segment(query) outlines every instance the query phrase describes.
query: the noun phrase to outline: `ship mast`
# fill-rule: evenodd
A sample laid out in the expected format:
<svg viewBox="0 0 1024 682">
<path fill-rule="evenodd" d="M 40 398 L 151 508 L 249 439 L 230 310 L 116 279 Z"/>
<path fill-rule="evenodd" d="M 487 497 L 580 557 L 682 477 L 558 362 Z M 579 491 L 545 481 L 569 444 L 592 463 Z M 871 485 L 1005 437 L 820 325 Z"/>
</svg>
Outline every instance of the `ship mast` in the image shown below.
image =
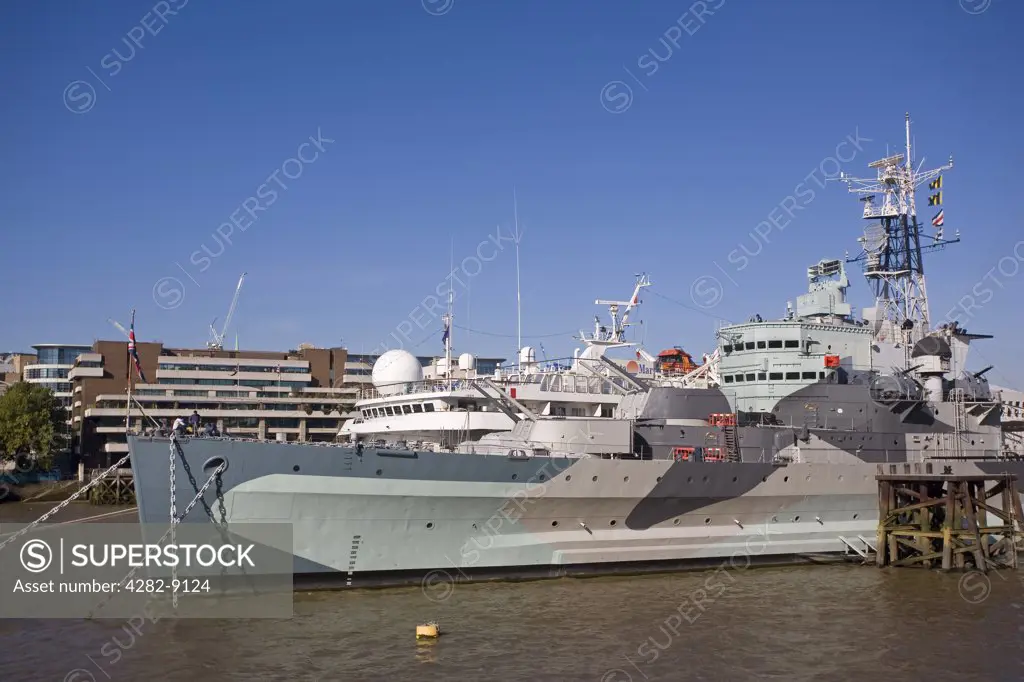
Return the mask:
<svg viewBox="0 0 1024 682">
<path fill-rule="evenodd" d="M 877 170 L 877 178 L 856 178 L 841 174 L 839 179 L 848 185 L 850 192 L 864 195 L 861 200 L 864 204 L 863 219 L 873 221 L 859 240 L 864 250 L 855 258 L 847 258 L 846 262 L 863 262 L 865 276 L 875 292 L 876 305 L 873 311 L 864 310 L 879 340 L 914 342 L 930 332 L 930 321 L 922 253 L 959 242 L 959 231 L 953 240 L 944 240 L 942 227 L 938 226 L 934 235 L 923 234 L 917 219 L 915 193 L 918 186 L 935 180 L 941 189 L 940 174 L 953 167 L 952 157 L 943 167 L 925 171 L 914 169 L 910 127 L 910 116 L 907 112 L 905 120 L 905 152 L 874 161 L 869 167 Z M 941 211 L 941 192 L 935 210 Z M 881 196 L 881 206 L 874 203 L 877 195 Z"/>
<path fill-rule="evenodd" d="M 454 273 L 454 238 L 452 238 L 451 244 L 449 282 L 447 308 L 446 312 L 442 317 L 444 332 L 443 338 L 445 350 L 445 369 L 447 381 L 447 387 L 450 392 L 452 388 L 452 353 L 451 334 L 453 318 L 453 306 L 454 300 L 452 284 L 452 276 Z"/>
</svg>

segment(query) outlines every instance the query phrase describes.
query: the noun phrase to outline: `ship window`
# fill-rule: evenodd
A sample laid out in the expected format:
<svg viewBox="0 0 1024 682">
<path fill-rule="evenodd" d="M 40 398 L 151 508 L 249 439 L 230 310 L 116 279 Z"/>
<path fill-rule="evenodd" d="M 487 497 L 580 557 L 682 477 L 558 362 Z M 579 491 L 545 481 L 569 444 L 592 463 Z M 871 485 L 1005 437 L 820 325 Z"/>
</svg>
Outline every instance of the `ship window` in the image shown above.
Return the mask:
<svg viewBox="0 0 1024 682">
<path fill-rule="evenodd" d="M 756 347 L 754 342 L 746 342 L 745 345 L 745 349 L 748 350 L 752 350 Z"/>
<path fill-rule="evenodd" d="M 434 405 L 431 403 L 425 403 L 423 407 L 425 412 L 434 412 Z"/>
<path fill-rule="evenodd" d="M 423 406 L 419 404 L 415 404 L 411 406 L 414 413 L 422 413 L 423 411 Z"/>
<path fill-rule="evenodd" d="M 402 410 L 404 414 L 410 414 L 412 411 L 410 406 L 408 405 L 402 405 Z"/>
<path fill-rule="evenodd" d="M 761 372 L 757 375 L 758 382 L 759 381 L 763 381 L 767 379 L 767 373 Z"/>
<path fill-rule="evenodd" d="M 386 416 L 393 416 L 394 414 L 393 409 L 391 406 L 387 406 L 384 408 Z"/>
<path fill-rule="evenodd" d="M 824 371 L 820 371 L 819 374 L 819 379 L 825 379 L 825 373 Z"/>
<path fill-rule="evenodd" d="M 812 371 L 810 372 L 803 372 L 802 375 L 802 379 L 807 380 L 814 380 L 816 377 L 816 373 Z"/>
<path fill-rule="evenodd" d="M 783 373 L 779 372 L 774 372 L 769 375 L 770 380 L 775 381 L 779 381 L 783 380 Z"/>
<path fill-rule="evenodd" d="M 732 375 L 724 375 L 724 379 L 725 383 L 733 383 L 733 379 Z"/>
<path fill-rule="evenodd" d="M 799 341 L 797 340 L 786 340 L 785 343 L 785 348 L 799 348 Z"/>
<path fill-rule="evenodd" d="M 740 374 L 736 374 L 734 378 L 736 382 L 744 382 L 744 375 Z"/>
<path fill-rule="evenodd" d="M 724 345 L 723 348 L 723 352 L 727 353 L 731 353 L 733 349 L 733 345 Z"/>
<path fill-rule="evenodd" d="M 772 340 L 768 341 L 768 348 L 782 348 L 782 341 L 780 340 Z"/>
<path fill-rule="evenodd" d="M 748 373 L 750 374 L 746 374 L 746 381 L 750 382 L 755 381 L 755 374 L 753 373 Z"/>
<path fill-rule="evenodd" d="M 787 372 L 785 376 L 786 381 L 787 380 L 799 380 L 800 375 L 799 372 Z"/>
<path fill-rule="evenodd" d="M 764 341 L 758 341 L 757 344 L 757 348 L 760 349 L 765 349 L 766 347 L 766 342 Z"/>
</svg>

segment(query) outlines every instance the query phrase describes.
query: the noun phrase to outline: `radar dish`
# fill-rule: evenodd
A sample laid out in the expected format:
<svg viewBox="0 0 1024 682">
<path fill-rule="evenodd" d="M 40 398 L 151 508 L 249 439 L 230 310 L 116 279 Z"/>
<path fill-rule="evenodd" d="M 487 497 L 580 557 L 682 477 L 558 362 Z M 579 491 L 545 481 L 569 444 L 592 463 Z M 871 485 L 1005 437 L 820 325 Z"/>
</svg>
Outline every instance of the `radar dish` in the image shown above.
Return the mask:
<svg viewBox="0 0 1024 682">
<path fill-rule="evenodd" d="M 877 254 L 884 248 L 887 239 L 885 227 L 880 224 L 874 224 L 866 227 L 863 236 L 860 241 L 862 242 L 864 250 L 871 254 Z"/>
</svg>

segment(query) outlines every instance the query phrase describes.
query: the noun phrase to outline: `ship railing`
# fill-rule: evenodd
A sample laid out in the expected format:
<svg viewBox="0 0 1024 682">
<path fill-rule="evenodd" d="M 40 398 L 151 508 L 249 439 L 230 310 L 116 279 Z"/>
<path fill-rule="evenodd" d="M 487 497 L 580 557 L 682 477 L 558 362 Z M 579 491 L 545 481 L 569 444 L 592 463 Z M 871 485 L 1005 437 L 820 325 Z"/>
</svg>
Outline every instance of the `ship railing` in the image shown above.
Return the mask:
<svg viewBox="0 0 1024 682">
<path fill-rule="evenodd" d="M 518 373 L 489 379 L 497 386 L 504 389 L 521 388 L 529 386 L 537 386 L 541 391 L 590 395 L 610 395 L 613 391 L 608 381 L 625 388 L 624 382 L 615 376 L 606 380 L 593 376 L 563 372 L 537 373 Z M 407 382 L 391 385 L 382 393 L 378 387 L 368 387 L 359 390 L 358 396 L 360 400 L 392 398 L 423 393 L 445 393 L 454 391 L 471 389 L 476 379 L 433 379 L 416 382 Z"/>
</svg>

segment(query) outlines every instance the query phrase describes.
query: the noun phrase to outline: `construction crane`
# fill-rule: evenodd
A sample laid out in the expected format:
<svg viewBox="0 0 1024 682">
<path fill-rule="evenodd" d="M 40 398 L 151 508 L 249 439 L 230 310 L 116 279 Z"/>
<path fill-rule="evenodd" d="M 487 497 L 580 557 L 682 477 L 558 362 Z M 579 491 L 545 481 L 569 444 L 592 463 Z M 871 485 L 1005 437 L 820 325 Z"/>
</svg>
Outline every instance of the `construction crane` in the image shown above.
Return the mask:
<svg viewBox="0 0 1024 682">
<path fill-rule="evenodd" d="M 108 318 L 108 322 L 116 328 L 127 338 L 130 336 L 128 330 L 123 327 L 120 323 L 116 321 L 111 318 Z"/>
<path fill-rule="evenodd" d="M 223 325 L 219 333 L 215 327 L 216 317 L 210 325 L 211 340 L 207 343 L 207 347 L 212 350 L 222 350 L 224 337 L 236 309 L 240 293 L 245 277 L 247 273 L 243 272 L 239 279 L 228 311 Z"/>
</svg>

